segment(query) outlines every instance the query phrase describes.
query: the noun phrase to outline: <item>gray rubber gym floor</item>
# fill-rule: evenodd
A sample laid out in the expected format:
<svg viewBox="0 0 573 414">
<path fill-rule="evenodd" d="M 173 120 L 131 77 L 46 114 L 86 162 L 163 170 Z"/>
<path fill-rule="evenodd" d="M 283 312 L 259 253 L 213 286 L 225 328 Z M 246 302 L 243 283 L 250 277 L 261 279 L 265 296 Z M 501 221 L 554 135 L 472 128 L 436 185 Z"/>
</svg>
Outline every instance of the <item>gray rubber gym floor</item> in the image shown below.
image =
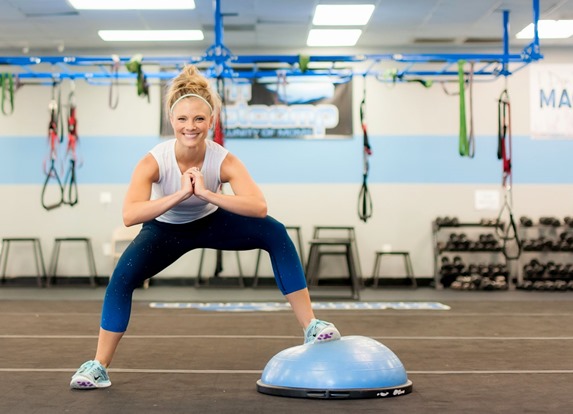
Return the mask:
<svg viewBox="0 0 573 414">
<path fill-rule="evenodd" d="M 33 288 L 1 287 L 0 292 L 0 413 L 294 413 L 362 413 L 571 413 L 573 402 L 573 292 L 468 292 L 438 291 L 430 288 L 408 289 L 364 289 L 361 301 L 433 301 L 448 305 L 450 310 L 316 310 L 317 317 L 334 322 L 343 334 L 369 336 L 388 346 L 402 361 L 413 384 L 413 393 L 393 398 L 350 400 L 319 400 L 278 397 L 257 393 L 256 382 L 269 359 L 281 350 L 302 343 L 302 333 L 290 311 L 268 312 L 210 312 L 193 309 L 154 309 L 149 306 L 152 301 L 176 302 L 283 301 L 275 289 L 235 289 L 172 287 L 154 287 L 136 290 L 131 323 L 110 370 L 112 388 L 91 391 L 75 391 L 68 388 L 69 379 L 77 367 L 94 354 L 104 288 L 75 287 Z M 314 302 L 322 301 L 314 295 Z"/>
</svg>

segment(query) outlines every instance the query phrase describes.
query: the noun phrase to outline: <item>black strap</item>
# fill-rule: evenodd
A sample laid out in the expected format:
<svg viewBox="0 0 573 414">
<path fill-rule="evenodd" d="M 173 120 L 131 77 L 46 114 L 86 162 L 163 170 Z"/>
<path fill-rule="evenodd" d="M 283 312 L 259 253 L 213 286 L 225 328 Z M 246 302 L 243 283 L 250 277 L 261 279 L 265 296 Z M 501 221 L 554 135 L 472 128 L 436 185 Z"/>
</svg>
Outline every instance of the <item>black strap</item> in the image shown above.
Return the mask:
<svg viewBox="0 0 573 414">
<path fill-rule="evenodd" d="M 49 105 L 50 113 L 50 120 L 48 130 L 48 138 L 50 150 L 49 156 L 50 166 L 46 171 L 46 175 L 41 194 L 41 202 L 43 207 L 49 211 L 62 205 L 64 198 L 64 189 L 56 167 L 58 140 L 58 133 L 60 129 L 60 92 L 59 83 L 54 81 L 52 85 L 52 98 Z M 52 179 L 56 182 L 59 193 L 57 201 L 50 203 L 47 202 L 47 191 L 49 183 Z M 63 139 L 63 131 L 59 141 L 60 143 Z M 56 100 L 56 89 L 58 92 L 58 100 Z"/>
<path fill-rule="evenodd" d="M 73 88 L 69 95 L 68 102 L 69 109 L 68 122 L 68 139 L 67 154 L 69 157 L 69 165 L 64 180 L 64 198 L 63 203 L 72 206 L 76 205 L 79 200 L 79 195 L 77 185 L 76 171 L 77 163 L 77 146 L 78 142 L 77 129 L 76 108 L 74 100 L 74 92 Z"/>
<path fill-rule="evenodd" d="M 41 201 L 43 208 L 49 211 L 62 205 L 64 196 L 64 189 L 60 178 L 57 172 L 55 165 L 55 159 L 51 159 L 50 168 L 46 174 L 46 177 L 43 186 L 41 196 Z M 46 201 L 47 195 L 46 195 L 49 182 L 50 182 L 52 177 L 55 180 L 59 191 L 59 199 L 55 202 L 51 204 Z"/>
<path fill-rule="evenodd" d="M 506 192 L 504 199 L 504 203 L 499 213 L 497 220 L 498 221 L 497 234 L 502 242 L 502 252 L 507 260 L 517 260 L 521 256 L 522 248 L 522 244 L 518 234 L 517 226 L 514 217 L 510 201 L 510 196 Z M 503 223 L 502 218 L 506 209 L 509 220 L 508 221 L 509 223 L 506 227 Z"/>
<path fill-rule="evenodd" d="M 119 101 L 119 76 L 120 58 L 116 55 L 112 55 L 113 64 L 112 67 L 112 81 L 110 82 L 110 86 L 108 100 L 109 107 L 114 110 L 117 108 Z M 114 95 L 114 89 L 115 91 L 115 98 Z"/>
<path fill-rule="evenodd" d="M 366 122 L 366 78 L 364 75 L 364 81 L 363 98 L 360 105 L 360 117 L 363 133 L 363 178 L 361 188 L 359 192 L 358 213 L 360 219 L 365 222 L 372 217 L 373 211 L 373 205 L 371 196 L 368 187 L 369 163 L 369 157 L 372 153 L 372 150 L 369 141 Z"/>
<path fill-rule="evenodd" d="M 521 254 L 522 248 L 512 210 L 512 181 L 511 144 L 512 139 L 511 130 L 511 108 L 509 96 L 507 89 L 504 89 L 500 95 L 498 102 L 498 144 L 497 155 L 498 159 L 502 160 L 502 187 L 504 194 L 504 200 L 498 216 L 498 223 L 501 223 L 503 214 L 507 212 L 509 222 L 506 228 L 502 226 L 498 227 L 498 235 L 503 242 L 502 251 L 507 260 L 515 260 L 519 258 Z M 510 251 L 513 243 L 513 251 Z"/>
<path fill-rule="evenodd" d="M 76 162 L 74 159 L 70 159 L 69 167 L 66 173 L 64 180 L 64 187 L 62 192 L 63 196 L 63 203 L 68 205 L 73 206 L 77 204 L 79 200 L 79 196 L 77 184 L 76 171 Z"/>
</svg>

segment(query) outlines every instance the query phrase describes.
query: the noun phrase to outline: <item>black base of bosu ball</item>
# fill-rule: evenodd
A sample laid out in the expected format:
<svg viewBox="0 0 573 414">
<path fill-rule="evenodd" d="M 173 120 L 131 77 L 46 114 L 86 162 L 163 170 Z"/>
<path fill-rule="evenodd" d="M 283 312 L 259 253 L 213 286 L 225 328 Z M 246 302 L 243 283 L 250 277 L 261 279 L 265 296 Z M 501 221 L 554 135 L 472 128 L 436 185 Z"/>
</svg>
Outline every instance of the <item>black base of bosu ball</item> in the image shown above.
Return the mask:
<svg viewBox="0 0 573 414">
<path fill-rule="evenodd" d="M 339 399 L 384 398 L 404 395 L 412 392 L 413 386 L 399 358 L 388 348 L 374 339 L 361 336 L 345 336 L 339 340 L 317 344 L 305 344 L 289 348 L 278 353 L 268 362 L 259 381 L 257 381 L 257 390 L 262 393 L 277 396 L 322 399 Z"/>
</svg>

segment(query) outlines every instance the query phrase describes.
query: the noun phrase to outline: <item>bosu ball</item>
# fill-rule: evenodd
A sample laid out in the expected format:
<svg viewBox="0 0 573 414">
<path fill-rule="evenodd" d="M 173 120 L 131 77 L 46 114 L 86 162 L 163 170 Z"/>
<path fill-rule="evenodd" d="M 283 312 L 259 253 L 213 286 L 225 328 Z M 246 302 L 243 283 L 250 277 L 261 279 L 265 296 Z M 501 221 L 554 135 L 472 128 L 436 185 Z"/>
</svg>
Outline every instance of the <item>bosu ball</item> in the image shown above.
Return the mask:
<svg viewBox="0 0 573 414">
<path fill-rule="evenodd" d="M 261 379 L 257 381 L 257 390 L 262 393 L 276 396 L 325 399 L 346 399 L 394 397 L 411 393 L 413 386 L 399 358 L 388 348 L 374 339 L 362 336 L 345 336 L 339 340 L 317 344 L 305 344 L 285 349 L 274 356 L 267 364 L 263 371 Z"/>
</svg>

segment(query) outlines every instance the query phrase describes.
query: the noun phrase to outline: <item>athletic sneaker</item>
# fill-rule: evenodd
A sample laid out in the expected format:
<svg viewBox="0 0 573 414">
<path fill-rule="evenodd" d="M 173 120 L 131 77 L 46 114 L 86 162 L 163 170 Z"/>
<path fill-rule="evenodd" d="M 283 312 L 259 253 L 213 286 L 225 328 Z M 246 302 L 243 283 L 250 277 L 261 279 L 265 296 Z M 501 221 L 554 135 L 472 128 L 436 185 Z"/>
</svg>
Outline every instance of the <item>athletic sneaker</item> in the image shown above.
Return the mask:
<svg viewBox="0 0 573 414">
<path fill-rule="evenodd" d="M 340 339 L 341 335 L 335 326 L 331 323 L 323 321 L 316 319 L 312 319 L 311 322 L 305 331 L 305 344 L 310 343 L 321 343 Z"/>
<path fill-rule="evenodd" d="M 84 389 L 105 388 L 111 386 L 111 382 L 106 369 L 101 363 L 95 360 L 84 362 L 72 377 L 70 384 L 70 387 L 74 389 Z"/>
</svg>

